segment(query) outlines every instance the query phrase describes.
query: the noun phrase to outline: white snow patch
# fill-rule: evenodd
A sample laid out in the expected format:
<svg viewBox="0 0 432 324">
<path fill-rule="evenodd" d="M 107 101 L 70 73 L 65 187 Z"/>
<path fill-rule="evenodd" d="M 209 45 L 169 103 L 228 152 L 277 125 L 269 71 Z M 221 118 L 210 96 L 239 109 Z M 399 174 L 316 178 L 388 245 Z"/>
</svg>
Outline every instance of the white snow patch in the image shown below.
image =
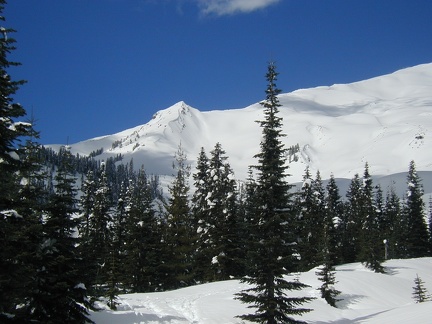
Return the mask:
<svg viewBox="0 0 432 324">
<path fill-rule="evenodd" d="M 367 269 L 359 263 L 355 263 L 337 266 L 335 274 L 337 282 L 335 288 L 342 292 L 336 308 L 329 306 L 319 295 L 317 290 L 322 284 L 318 279 L 315 273 L 318 268 L 286 278 L 291 281 L 297 279 L 301 282 L 312 286 L 301 291 L 288 292 L 288 296 L 300 296 L 317 297 L 313 301 L 303 306 L 314 310 L 302 316 L 295 316 L 296 319 L 313 323 L 333 323 L 337 324 L 354 323 L 380 324 L 385 323 L 399 324 L 414 323 L 429 323 L 432 302 L 416 303 L 412 297 L 412 289 L 417 273 L 424 283 L 427 290 L 432 292 L 432 258 L 420 258 L 404 260 L 389 260 L 384 263 L 386 274 L 377 274 Z M 158 324 L 167 323 L 178 324 L 182 323 L 217 324 L 238 324 L 243 323 L 236 316 L 253 312 L 247 306 L 234 298 L 234 294 L 248 287 L 237 280 L 230 280 L 204 284 L 167 292 L 120 295 L 118 310 L 114 311 L 105 308 L 103 311 L 91 314 L 91 318 L 97 323 L 111 324 L 116 323 L 149 323 Z"/>
</svg>

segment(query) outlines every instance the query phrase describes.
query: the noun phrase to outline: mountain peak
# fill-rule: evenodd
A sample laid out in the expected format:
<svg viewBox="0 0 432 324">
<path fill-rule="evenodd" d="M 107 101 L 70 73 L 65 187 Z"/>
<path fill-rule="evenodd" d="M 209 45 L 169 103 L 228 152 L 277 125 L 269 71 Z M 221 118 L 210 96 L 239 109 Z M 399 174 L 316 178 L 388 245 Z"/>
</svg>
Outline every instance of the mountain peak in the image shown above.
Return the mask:
<svg viewBox="0 0 432 324">
<path fill-rule="evenodd" d="M 364 163 L 368 161 L 372 175 L 385 175 L 406 172 L 410 161 L 415 160 L 418 171 L 432 171 L 429 153 L 432 149 L 432 64 L 424 64 L 360 82 L 299 90 L 280 95 L 280 113 L 283 120 L 283 143 L 288 148 L 296 146 L 300 148 L 296 158 L 290 156 L 290 181 L 301 181 L 305 168 L 309 167 L 312 172 L 319 170 L 324 180 L 332 174 L 336 177 L 349 179 L 356 173 L 363 174 Z M 254 157 L 258 152 L 261 139 L 261 129 L 255 121 L 263 118 L 263 111 L 258 103 L 242 109 L 201 112 L 182 101 L 180 101 L 166 109 L 158 111 L 148 123 L 111 135 L 82 142 L 71 146 L 74 152 L 85 154 L 103 148 L 102 159 L 121 153 L 126 163 L 133 158 L 136 166 L 143 164 L 148 172 L 154 174 L 172 174 L 171 164 L 180 143 L 193 167 L 202 146 L 209 153 L 217 142 L 221 143 L 237 178 L 241 180 L 247 177 L 248 166 L 256 164 Z"/>
</svg>

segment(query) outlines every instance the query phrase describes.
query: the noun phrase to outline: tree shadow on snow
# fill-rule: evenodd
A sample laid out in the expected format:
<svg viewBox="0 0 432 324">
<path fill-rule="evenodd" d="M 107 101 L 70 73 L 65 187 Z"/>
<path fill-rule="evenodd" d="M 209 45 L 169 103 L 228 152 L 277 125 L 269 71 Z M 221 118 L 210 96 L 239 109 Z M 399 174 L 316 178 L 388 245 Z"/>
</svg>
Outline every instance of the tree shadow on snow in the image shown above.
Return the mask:
<svg viewBox="0 0 432 324">
<path fill-rule="evenodd" d="M 354 304 L 358 302 L 362 299 L 366 297 L 367 296 L 362 295 L 348 294 L 342 294 L 336 297 L 341 300 L 337 302 L 337 308 L 342 309 L 348 309 L 349 307 L 349 305 Z"/>
<path fill-rule="evenodd" d="M 310 322 L 310 324 L 355 324 L 366 323 L 364 322 L 378 315 L 390 311 L 388 310 L 384 310 L 379 312 L 378 312 L 364 316 L 353 319 L 347 319 L 345 318 L 339 319 L 332 321 L 318 321 Z"/>
<path fill-rule="evenodd" d="M 159 316 L 154 314 L 136 313 L 128 312 L 104 312 L 100 312 L 92 313 L 91 319 L 97 323 L 120 323 L 124 324 L 145 323 L 151 322 L 152 323 L 158 323 L 163 324 L 170 323 L 175 320 L 180 321 L 189 322 L 186 318 L 178 316 L 168 315 L 163 315 Z"/>
<path fill-rule="evenodd" d="M 384 266 L 384 274 L 393 275 L 395 275 L 399 273 L 401 269 L 410 269 L 407 267 L 400 267 L 402 266 L 396 267 Z"/>
</svg>

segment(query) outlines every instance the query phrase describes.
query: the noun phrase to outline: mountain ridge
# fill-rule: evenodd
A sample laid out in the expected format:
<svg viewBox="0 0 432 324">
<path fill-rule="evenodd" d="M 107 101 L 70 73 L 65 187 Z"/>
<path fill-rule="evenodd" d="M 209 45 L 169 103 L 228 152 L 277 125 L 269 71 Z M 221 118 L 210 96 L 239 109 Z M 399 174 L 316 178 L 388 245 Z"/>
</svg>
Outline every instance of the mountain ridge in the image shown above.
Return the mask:
<svg viewBox="0 0 432 324">
<path fill-rule="evenodd" d="M 279 97 L 281 105 L 279 114 L 283 119 L 283 132 L 287 135 L 282 139 L 286 147 L 299 144 L 298 161 L 290 163 L 290 182 L 301 181 L 305 168 L 309 167 L 313 173 L 319 170 L 323 179 L 328 179 L 331 173 L 338 178 L 350 179 L 357 173 L 362 174 L 365 163 L 369 163 L 371 174 L 379 177 L 406 172 L 410 161 L 414 160 L 419 171 L 432 172 L 432 163 L 428 153 L 432 148 L 432 62 L 404 69 L 385 75 L 352 83 L 296 90 L 290 93 L 282 93 Z M 259 150 L 261 130 L 257 121 L 263 119 L 261 104 L 255 103 L 245 108 L 224 110 L 201 111 L 181 101 L 155 113 L 150 121 L 115 134 L 103 136 L 72 144 L 72 152 L 87 155 L 96 150 L 103 148 L 103 153 L 95 158 L 102 160 L 121 153 L 126 164 L 132 157 L 136 166 L 143 164 L 149 174 L 171 175 L 174 156 L 180 143 L 193 169 L 201 146 L 209 153 L 216 143 L 220 142 L 238 179 L 246 180 L 248 167 L 256 162 L 253 157 Z"/>
</svg>

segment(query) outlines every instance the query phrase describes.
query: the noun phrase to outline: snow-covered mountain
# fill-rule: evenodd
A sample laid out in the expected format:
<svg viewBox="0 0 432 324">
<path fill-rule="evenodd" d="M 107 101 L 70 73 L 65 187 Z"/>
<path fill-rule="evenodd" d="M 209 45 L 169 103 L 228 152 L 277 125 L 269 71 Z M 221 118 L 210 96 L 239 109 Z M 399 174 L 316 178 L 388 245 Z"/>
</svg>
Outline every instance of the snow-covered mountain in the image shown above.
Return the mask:
<svg viewBox="0 0 432 324">
<path fill-rule="evenodd" d="M 414 160 L 427 192 L 432 192 L 431 182 L 432 178 L 432 63 L 399 70 L 391 74 L 349 84 L 340 84 L 300 90 L 280 95 L 280 115 L 283 119 L 283 130 L 286 135 L 283 140 L 287 147 L 299 144 L 298 161 L 290 164 L 290 182 L 300 182 L 305 169 L 309 165 L 313 175 L 319 169 L 323 179 L 327 179 L 332 172 L 336 178 L 351 179 L 355 173 L 363 174 L 365 162 L 369 163 L 370 173 L 381 180 L 385 187 L 397 178 L 404 183 L 410 160 Z M 179 102 L 168 108 L 157 112 L 149 122 L 115 134 L 91 139 L 71 145 L 73 153 L 84 155 L 103 148 L 103 153 L 96 158 L 102 159 L 122 153 L 125 162 L 133 158 L 135 167 L 144 164 L 149 174 L 171 175 L 173 158 L 180 142 L 192 165 L 192 171 L 201 146 L 209 153 L 216 143 L 220 141 L 239 180 L 245 179 L 248 166 L 255 163 L 253 157 L 260 149 L 261 128 L 255 121 L 263 119 L 263 110 L 259 102 L 242 109 L 203 111 L 191 107 L 184 102 Z"/>
</svg>

